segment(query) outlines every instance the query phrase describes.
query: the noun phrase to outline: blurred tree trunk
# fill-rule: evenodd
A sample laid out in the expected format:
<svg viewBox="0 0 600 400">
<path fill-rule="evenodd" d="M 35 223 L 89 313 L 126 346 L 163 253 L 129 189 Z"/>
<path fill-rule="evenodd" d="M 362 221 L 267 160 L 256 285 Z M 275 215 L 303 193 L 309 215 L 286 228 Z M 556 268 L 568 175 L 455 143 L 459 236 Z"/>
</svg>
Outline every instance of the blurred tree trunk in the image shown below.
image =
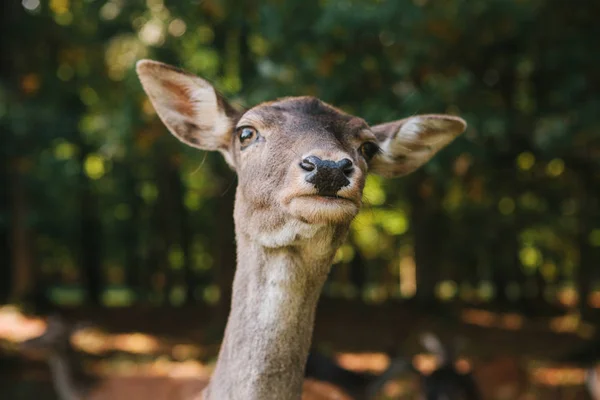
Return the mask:
<svg viewBox="0 0 600 400">
<path fill-rule="evenodd" d="M 12 255 L 10 264 L 13 270 L 12 275 L 10 292 L 10 301 L 17 303 L 21 302 L 29 297 L 33 288 L 32 259 L 31 255 L 33 250 L 31 242 L 31 236 L 28 218 L 29 204 L 27 197 L 27 190 L 24 183 L 25 167 L 26 160 L 22 158 L 17 158 L 12 160 L 11 166 L 10 183 L 10 214 L 11 218 L 10 229 L 10 246 L 12 250 Z"/>
<path fill-rule="evenodd" d="M 190 254 L 191 242 L 191 235 L 189 229 L 187 209 L 184 200 L 184 188 L 179 169 L 179 154 L 170 152 L 164 155 L 162 190 L 163 205 L 162 224 L 167 235 L 166 239 L 167 258 L 169 270 L 168 288 L 169 292 L 176 286 L 183 285 L 184 289 L 183 305 L 193 302 L 193 291 L 195 287 L 194 276 L 191 266 Z M 181 258 L 176 261 L 179 265 L 174 265 L 168 254 L 176 247 L 181 251 Z"/>
<path fill-rule="evenodd" d="M 154 265 L 153 269 L 155 276 L 160 277 L 160 282 L 154 281 L 155 289 L 159 290 L 164 303 L 169 301 L 169 296 L 173 282 L 173 272 L 169 260 L 169 250 L 173 243 L 173 231 L 172 227 L 173 207 L 171 186 L 169 180 L 170 163 L 163 141 L 163 146 L 159 145 L 155 155 L 156 159 L 155 172 L 156 182 L 158 194 L 154 207 L 154 213 L 152 254 L 151 258 Z"/>
<path fill-rule="evenodd" d="M 87 294 L 87 300 L 91 305 L 100 306 L 102 302 L 103 283 L 101 242 L 102 238 L 102 227 L 98 212 L 98 199 L 93 189 L 91 180 L 86 174 L 84 166 L 86 158 L 90 153 L 89 147 L 83 143 L 79 143 L 81 151 L 80 162 L 82 167 L 82 171 L 80 177 L 80 235 L 79 266 L 82 270 L 86 278 Z"/>
<path fill-rule="evenodd" d="M 184 290 L 183 303 L 191 303 L 193 299 L 193 291 L 195 287 L 195 280 L 191 265 L 191 233 L 189 227 L 188 214 L 184 200 L 184 188 L 179 170 L 178 155 L 167 148 L 158 150 L 158 160 L 156 172 L 159 193 L 155 213 L 157 229 L 155 233 L 157 246 L 156 250 L 156 257 L 159 262 L 158 268 L 165 274 L 164 294 L 169 297 L 175 287 L 182 286 Z M 172 259 L 171 255 L 177 256 Z"/>
<path fill-rule="evenodd" d="M 518 233 L 516 227 L 512 224 L 507 223 L 502 225 L 498 232 L 498 241 L 496 251 L 492 248 L 487 250 L 493 255 L 490 259 L 492 263 L 492 280 L 496 286 L 495 301 L 504 306 L 509 305 L 512 301 L 508 295 L 507 289 L 512 282 L 523 282 L 518 275 L 520 263 L 518 253 Z"/>
<path fill-rule="evenodd" d="M 0 136 L 4 145 L 0 151 L 2 155 L 0 165 L 0 264 L 6 267 L 0 267 L 0 304 L 8 301 L 9 296 L 11 276 L 10 261 L 12 257 L 9 241 L 9 218 L 10 214 L 9 205 L 9 175 L 8 154 L 3 154 L 7 151 L 8 133 L 0 124 Z"/>
<path fill-rule="evenodd" d="M 175 203 L 178 220 L 179 241 L 181 248 L 183 258 L 182 263 L 183 275 L 185 291 L 184 298 L 184 304 L 192 304 L 194 300 L 194 293 L 197 283 L 196 277 L 192 268 L 191 247 L 191 231 L 189 223 L 190 217 L 188 210 L 185 204 L 185 188 L 183 184 L 180 172 L 179 165 L 173 165 L 171 172 L 171 180 L 173 183 L 173 187 L 176 204 Z"/>
<path fill-rule="evenodd" d="M 11 273 L 10 263 L 13 257 L 10 245 L 10 167 L 11 152 L 15 150 L 14 141 L 9 128 L 4 120 L 0 119 L 0 244 L 0 266 L 0 291 L 0 304 L 8 301 L 10 295 Z M 15 85 L 13 72 L 14 68 L 10 58 L 10 54 L 14 47 L 13 33 L 15 17 L 22 7 L 19 2 L 2 1 L 0 5 L 0 53 L 3 59 L 0 63 L 0 85 L 6 88 Z"/>
<path fill-rule="evenodd" d="M 145 298 L 146 285 L 148 282 L 146 276 L 145 260 L 142 254 L 141 243 L 141 236 L 140 231 L 144 228 L 142 225 L 142 212 L 144 205 L 138 193 L 138 182 L 134 174 L 136 160 L 134 161 L 135 157 L 133 155 L 129 157 L 133 161 L 125 164 L 126 183 L 128 198 L 128 203 L 131 209 L 131 213 L 129 222 L 123 230 L 123 237 L 124 243 L 128 243 L 125 259 L 126 282 L 128 287 L 133 290 L 138 301 Z"/>
<path fill-rule="evenodd" d="M 366 261 L 359 250 L 357 246 L 353 244 L 354 249 L 356 249 L 353 259 L 349 262 L 349 269 L 350 281 L 356 290 L 357 288 L 359 298 L 361 297 L 364 291 L 367 279 L 367 268 Z"/>
<path fill-rule="evenodd" d="M 577 286 L 579 297 L 579 308 L 583 317 L 585 318 L 590 316 L 591 310 L 588 300 L 590 294 L 592 290 L 595 269 L 597 268 L 597 260 L 595 249 L 591 246 L 590 239 L 590 234 L 594 228 L 595 217 L 597 216 L 597 198 L 594 194 L 596 193 L 597 184 L 594 179 L 594 171 L 590 167 L 588 163 L 571 163 L 579 177 L 580 183 L 580 206 L 578 222 L 577 240 L 579 249 L 579 261 L 576 275 Z"/>
<path fill-rule="evenodd" d="M 442 252 L 443 234 L 442 229 L 444 216 L 432 197 L 435 196 L 435 189 L 424 187 L 426 175 L 422 171 L 418 171 L 413 178 L 414 179 L 408 187 L 409 192 L 407 196 L 410 202 L 411 211 L 410 220 L 410 229 L 412 233 L 414 244 L 414 253 L 416 268 L 416 280 L 417 284 L 416 299 L 423 304 L 431 303 L 436 299 L 435 290 L 439 275 L 442 258 Z"/>
</svg>

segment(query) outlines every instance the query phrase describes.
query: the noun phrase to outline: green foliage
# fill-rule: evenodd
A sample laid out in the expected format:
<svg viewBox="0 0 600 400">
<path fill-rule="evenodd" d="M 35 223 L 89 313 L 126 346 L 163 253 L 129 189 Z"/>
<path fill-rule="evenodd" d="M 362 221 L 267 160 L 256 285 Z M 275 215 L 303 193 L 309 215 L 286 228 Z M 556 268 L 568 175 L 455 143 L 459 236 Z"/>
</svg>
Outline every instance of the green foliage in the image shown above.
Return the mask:
<svg viewBox="0 0 600 400">
<path fill-rule="evenodd" d="M 460 296 L 461 286 L 447 279 L 484 286 L 482 298 L 530 280 L 598 280 L 594 267 L 600 259 L 598 195 L 594 190 L 600 180 L 600 96 L 600 52 L 594 50 L 600 30 L 596 20 L 600 7 L 592 1 L 581 7 L 558 1 L 388 1 L 380 0 L 235 2 L 220 0 L 196 2 L 51 0 L 18 2 L 4 6 L 3 43 L 6 53 L 0 84 L 0 126 L 3 138 L 2 154 L 9 162 L 2 186 L 9 189 L 13 171 L 24 177 L 31 250 L 43 274 L 57 287 L 65 283 L 85 284 L 89 259 L 99 258 L 98 275 L 106 285 L 110 305 L 159 298 L 179 305 L 190 299 L 215 302 L 219 296 L 217 264 L 234 246 L 223 232 L 223 193 L 233 190 L 234 179 L 218 156 L 187 150 L 166 134 L 133 73 L 134 62 L 144 56 L 179 65 L 212 81 L 235 103 L 247 106 L 280 96 L 313 94 L 375 124 L 419 113 L 449 113 L 463 115 L 470 125 L 466 134 L 413 177 L 390 181 L 370 177 L 365 192 L 366 210 L 357 219 L 348 243 L 337 256 L 339 273 L 331 280 L 348 285 L 354 262 L 370 270 L 360 279 L 366 298 L 385 298 L 397 289 L 382 292 L 376 282 L 398 287 L 397 266 L 406 255 L 399 250 L 408 246 L 421 271 L 445 282 L 439 289 L 447 297 Z M 14 206 L 7 202 L 0 214 L 0 227 L 8 233 Z M 438 261 L 429 264 L 420 257 L 435 252 Z M 87 238 L 100 243 L 95 253 L 86 246 Z M 79 298 L 64 288 L 59 297 Z M 114 268 L 123 272 L 123 278 L 114 281 Z M 119 284 L 134 289 L 134 296 Z M 428 227 L 423 235 L 417 227 Z"/>
</svg>

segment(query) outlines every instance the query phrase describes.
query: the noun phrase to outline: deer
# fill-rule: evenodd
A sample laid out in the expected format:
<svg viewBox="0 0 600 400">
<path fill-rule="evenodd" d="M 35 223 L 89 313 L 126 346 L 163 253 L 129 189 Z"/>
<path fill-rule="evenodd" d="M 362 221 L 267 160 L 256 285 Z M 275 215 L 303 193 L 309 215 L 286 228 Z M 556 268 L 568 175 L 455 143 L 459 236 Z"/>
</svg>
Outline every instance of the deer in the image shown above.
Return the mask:
<svg viewBox="0 0 600 400">
<path fill-rule="evenodd" d="M 20 342 L 19 347 L 22 352 L 43 352 L 47 357 L 53 386 L 57 396 L 61 400 L 138 400 L 151 398 L 160 400 L 175 399 L 191 399 L 208 383 L 206 379 L 197 378 L 143 377 L 100 377 L 90 374 L 85 371 L 75 348 L 71 342 L 71 336 L 81 329 L 87 328 L 89 324 L 83 323 L 70 324 L 57 314 L 48 318 L 45 331 L 39 336 Z"/>
<path fill-rule="evenodd" d="M 315 379 L 331 383 L 340 388 L 354 400 L 374 400 L 379 392 L 387 382 L 396 378 L 402 373 L 409 372 L 416 374 L 421 382 L 421 399 L 426 400 L 478 400 L 482 398 L 473 376 L 469 373 L 461 373 L 454 366 L 456 360 L 453 350 L 448 346 L 443 344 L 437 336 L 432 333 L 428 332 L 420 336 L 421 343 L 426 350 L 436 356 L 440 365 L 428 375 L 413 367 L 409 359 L 398 356 L 391 352 L 387 352 L 391 360 L 388 367 L 380 374 L 353 371 L 343 368 L 330 358 L 318 352 L 310 352 L 306 369 L 306 375 Z"/>
<path fill-rule="evenodd" d="M 136 71 L 143 87 L 158 116 L 170 132 L 184 144 L 201 150 L 219 152 L 238 177 L 233 214 L 237 253 L 230 310 L 215 369 L 207 386 L 199 395 L 205 400 L 242 399 L 278 400 L 299 399 L 302 393 L 304 369 L 309 351 L 317 303 L 337 250 L 345 240 L 350 224 L 362 206 L 362 195 L 367 172 L 389 177 L 406 175 L 424 164 L 465 130 L 466 122 L 459 117 L 441 114 L 420 115 L 371 126 L 362 118 L 351 115 L 312 96 L 285 97 L 243 109 L 235 108 L 207 80 L 170 65 L 150 60 L 139 60 L 136 65 Z"/>
<path fill-rule="evenodd" d="M 474 378 L 471 373 L 461 373 L 455 368 L 456 358 L 455 350 L 448 345 L 444 345 L 436 335 L 430 332 L 426 332 L 420 336 L 421 343 L 426 350 L 435 355 L 438 360 L 438 367 L 429 374 L 419 373 L 421 380 L 424 400 L 479 400 L 482 398 Z"/>
<path fill-rule="evenodd" d="M 387 382 L 396 378 L 404 372 L 413 370 L 410 361 L 402 357 L 397 357 L 392 353 L 388 353 L 391 362 L 382 373 L 361 372 L 349 370 L 341 366 L 333 359 L 320 352 L 314 350 L 309 353 L 305 371 L 305 376 L 322 382 L 326 382 L 330 383 L 340 390 L 352 400 L 374 400 L 381 391 Z"/>
<path fill-rule="evenodd" d="M 72 400 L 79 399 L 86 395 L 96 382 L 90 375 L 84 373 L 78 356 L 75 349 L 70 342 L 71 335 L 80 329 L 74 325 L 70 326 L 66 324 L 62 318 L 57 315 L 53 315 L 47 319 L 46 328 L 44 332 L 39 336 L 28 339 L 19 344 L 19 348 L 23 353 L 41 351 L 46 353 L 47 358 L 50 369 L 52 382 L 56 392 L 61 400 Z"/>
</svg>

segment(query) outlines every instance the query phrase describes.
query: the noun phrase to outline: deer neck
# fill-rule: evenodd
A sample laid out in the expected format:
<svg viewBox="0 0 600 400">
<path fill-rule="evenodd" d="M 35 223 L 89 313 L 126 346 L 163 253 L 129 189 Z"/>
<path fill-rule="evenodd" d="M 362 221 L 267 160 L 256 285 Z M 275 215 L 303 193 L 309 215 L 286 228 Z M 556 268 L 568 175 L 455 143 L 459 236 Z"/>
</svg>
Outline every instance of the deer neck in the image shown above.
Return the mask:
<svg viewBox="0 0 600 400">
<path fill-rule="evenodd" d="M 53 350 L 48 361 L 54 388 L 60 400 L 79 400 L 88 398 L 88 394 L 101 382 L 97 378 L 92 376 L 85 371 L 77 353 L 70 343 L 67 343 Z"/>
<path fill-rule="evenodd" d="M 311 341 L 316 307 L 320 293 L 330 269 L 332 259 L 337 248 L 345 238 L 347 226 L 314 226 L 295 221 L 280 225 L 276 235 L 249 234 L 236 214 L 236 233 L 238 260 L 233 285 L 232 305 L 215 371 L 202 399 L 300 399 L 305 365 Z M 295 231 L 291 240 L 281 238 Z M 277 230 L 267 229 L 272 233 Z"/>
<path fill-rule="evenodd" d="M 56 392 L 60 400 L 81 400 L 83 397 L 79 389 L 79 382 L 76 382 L 75 374 L 74 374 L 77 362 L 74 358 L 75 356 L 69 348 L 65 350 L 55 351 L 48 360 L 53 384 Z"/>
</svg>

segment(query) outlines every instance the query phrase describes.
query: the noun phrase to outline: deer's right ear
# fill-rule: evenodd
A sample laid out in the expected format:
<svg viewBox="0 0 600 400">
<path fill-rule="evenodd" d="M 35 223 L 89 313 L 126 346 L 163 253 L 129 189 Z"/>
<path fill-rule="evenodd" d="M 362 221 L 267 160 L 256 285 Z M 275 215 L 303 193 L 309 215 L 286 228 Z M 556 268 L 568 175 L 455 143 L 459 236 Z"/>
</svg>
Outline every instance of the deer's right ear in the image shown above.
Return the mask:
<svg viewBox="0 0 600 400">
<path fill-rule="evenodd" d="M 235 121 L 236 112 L 214 88 L 210 83 L 201 78 L 169 65 L 149 60 L 139 60 L 136 65 L 136 70 L 144 89 L 152 103 L 158 115 L 173 135 L 186 144 L 203 150 L 220 151 L 225 157 L 228 163 L 232 164 L 230 149 L 231 137 Z"/>
</svg>

